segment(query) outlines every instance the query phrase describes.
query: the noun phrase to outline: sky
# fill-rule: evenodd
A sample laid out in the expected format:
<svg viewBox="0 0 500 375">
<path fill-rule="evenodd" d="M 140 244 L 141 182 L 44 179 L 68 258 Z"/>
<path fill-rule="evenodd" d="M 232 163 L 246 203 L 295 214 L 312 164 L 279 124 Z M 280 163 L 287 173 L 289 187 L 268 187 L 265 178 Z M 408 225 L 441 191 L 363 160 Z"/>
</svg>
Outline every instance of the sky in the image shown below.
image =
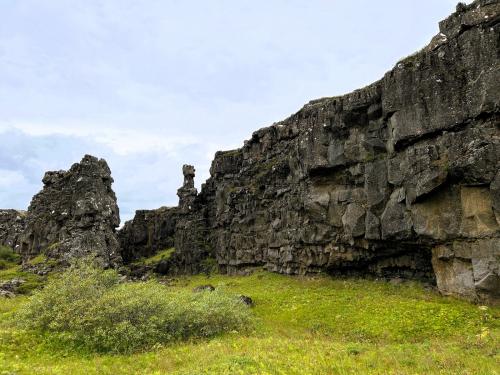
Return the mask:
<svg viewBox="0 0 500 375">
<path fill-rule="evenodd" d="M 107 159 L 112 171 L 122 221 L 132 218 L 135 210 L 177 205 L 176 190 L 182 183 L 182 164 L 193 164 L 197 171 L 197 187 L 209 177 L 209 167 L 216 151 L 238 148 L 256 130 L 288 117 L 312 99 L 344 94 L 378 80 L 402 58 L 424 47 L 438 31 L 438 22 L 454 12 L 456 0 L 209 0 L 0 0 L 0 208 L 27 209 L 31 199 L 42 187 L 41 180 L 45 171 L 67 169 L 87 154 Z"/>
</svg>

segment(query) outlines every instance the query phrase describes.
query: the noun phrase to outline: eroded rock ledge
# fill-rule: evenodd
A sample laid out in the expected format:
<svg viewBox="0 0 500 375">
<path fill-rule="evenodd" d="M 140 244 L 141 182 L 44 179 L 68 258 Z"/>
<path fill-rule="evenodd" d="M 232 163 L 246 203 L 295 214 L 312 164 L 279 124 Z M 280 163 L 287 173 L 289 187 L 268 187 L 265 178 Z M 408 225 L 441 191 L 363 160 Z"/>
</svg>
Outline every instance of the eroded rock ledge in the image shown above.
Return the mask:
<svg viewBox="0 0 500 375">
<path fill-rule="evenodd" d="M 211 175 L 198 194 L 191 192 L 189 204 L 181 197 L 181 206 L 166 211 L 138 212 L 138 217 L 123 230 L 125 238 L 135 231 L 149 233 L 128 253 L 141 253 L 144 245 L 150 243 L 149 249 L 166 236 L 157 227 L 176 228 L 167 235 L 174 238 L 176 251 L 170 262 L 170 272 L 199 272 L 202 260 L 213 256 L 224 273 L 244 272 L 249 267 L 262 266 L 272 271 L 290 274 L 302 274 L 324 271 L 334 274 L 371 274 L 384 277 L 396 276 L 436 281 L 441 293 L 470 297 L 497 298 L 500 291 L 499 266 L 500 251 L 499 224 L 500 220 L 499 47 L 499 1 L 479 0 L 467 6 L 459 5 L 456 12 L 440 24 L 440 33 L 421 51 L 402 60 L 378 82 L 348 95 L 312 101 L 286 120 L 256 131 L 241 149 L 217 153 L 211 167 Z M 146 227 L 141 217 L 146 215 L 150 219 Z"/>
</svg>

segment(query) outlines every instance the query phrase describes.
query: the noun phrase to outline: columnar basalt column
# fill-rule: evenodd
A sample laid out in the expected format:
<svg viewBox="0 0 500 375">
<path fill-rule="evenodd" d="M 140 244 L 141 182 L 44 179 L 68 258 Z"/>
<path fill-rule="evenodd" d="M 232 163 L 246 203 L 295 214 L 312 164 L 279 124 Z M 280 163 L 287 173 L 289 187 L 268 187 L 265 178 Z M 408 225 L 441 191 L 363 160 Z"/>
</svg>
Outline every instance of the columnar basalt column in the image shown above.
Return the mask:
<svg viewBox="0 0 500 375">
<path fill-rule="evenodd" d="M 191 165 L 183 165 L 182 169 L 184 177 L 184 182 L 182 187 L 178 189 L 177 195 L 179 196 L 179 207 L 182 212 L 189 212 L 193 207 L 193 203 L 195 198 L 197 194 L 197 190 L 194 186 L 195 168 Z"/>
</svg>

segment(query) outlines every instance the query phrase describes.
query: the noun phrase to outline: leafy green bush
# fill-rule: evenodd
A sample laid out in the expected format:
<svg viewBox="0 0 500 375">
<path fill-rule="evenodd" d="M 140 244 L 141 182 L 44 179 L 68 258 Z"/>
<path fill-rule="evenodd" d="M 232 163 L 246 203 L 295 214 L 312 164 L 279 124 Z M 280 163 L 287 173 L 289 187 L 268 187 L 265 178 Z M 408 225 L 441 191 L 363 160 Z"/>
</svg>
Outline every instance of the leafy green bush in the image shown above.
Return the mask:
<svg viewBox="0 0 500 375">
<path fill-rule="evenodd" d="M 20 310 L 18 314 L 19 324 L 24 328 L 54 333 L 61 339 L 84 349 L 102 352 L 129 352 L 174 340 L 196 337 L 209 337 L 226 331 L 239 330 L 248 325 L 251 313 L 238 299 L 222 290 L 202 293 L 193 293 L 186 291 L 171 291 L 166 287 L 154 281 L 130 283 L 119 283 L 119 275 L 113 270 L 103 271 L 88 263 L 82 263 L 71 267 L 58 278 L 50 280 L 44 289 L 34 294 Z"/>
</svg>

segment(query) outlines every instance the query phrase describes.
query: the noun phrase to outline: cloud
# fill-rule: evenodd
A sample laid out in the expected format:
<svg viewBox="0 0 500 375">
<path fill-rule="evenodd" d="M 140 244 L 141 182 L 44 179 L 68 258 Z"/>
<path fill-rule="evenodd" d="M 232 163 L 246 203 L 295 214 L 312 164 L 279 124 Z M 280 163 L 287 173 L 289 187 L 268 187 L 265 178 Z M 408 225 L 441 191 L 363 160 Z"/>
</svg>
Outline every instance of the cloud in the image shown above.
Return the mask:
<svg viewBox="0 0 500 375">
<path fill-rule="evenodd" d="M 49 137 L 53 135 L 70 137 L 90 140 L 98 143 L 110 148 L 114 153 L 121 155 L 127 155 L 136 153 L 156 151 L 170 153 L 181 147 L 200 144 L 200 140 L 192 136 L 161 136 L 157 134 L 133 129 L 118 129 L 100 124 L 87 124 L 70 120 L 63 124 L 23 123 L 19 123 L 13 124 L 5 122 L 0 122 L 0 131 L 5 131 L 9 129 L 18 130 L 29 136 L 36 137 Z"/>
<path fill-rule="evenodd" d="M 1 189 L 5 189 L 17 186 L 26 183 L 26 180 L 22 173 L 18 171 L 13 171 L 5 169 L 0 169 L 0 187 Z"/>
</svg>

